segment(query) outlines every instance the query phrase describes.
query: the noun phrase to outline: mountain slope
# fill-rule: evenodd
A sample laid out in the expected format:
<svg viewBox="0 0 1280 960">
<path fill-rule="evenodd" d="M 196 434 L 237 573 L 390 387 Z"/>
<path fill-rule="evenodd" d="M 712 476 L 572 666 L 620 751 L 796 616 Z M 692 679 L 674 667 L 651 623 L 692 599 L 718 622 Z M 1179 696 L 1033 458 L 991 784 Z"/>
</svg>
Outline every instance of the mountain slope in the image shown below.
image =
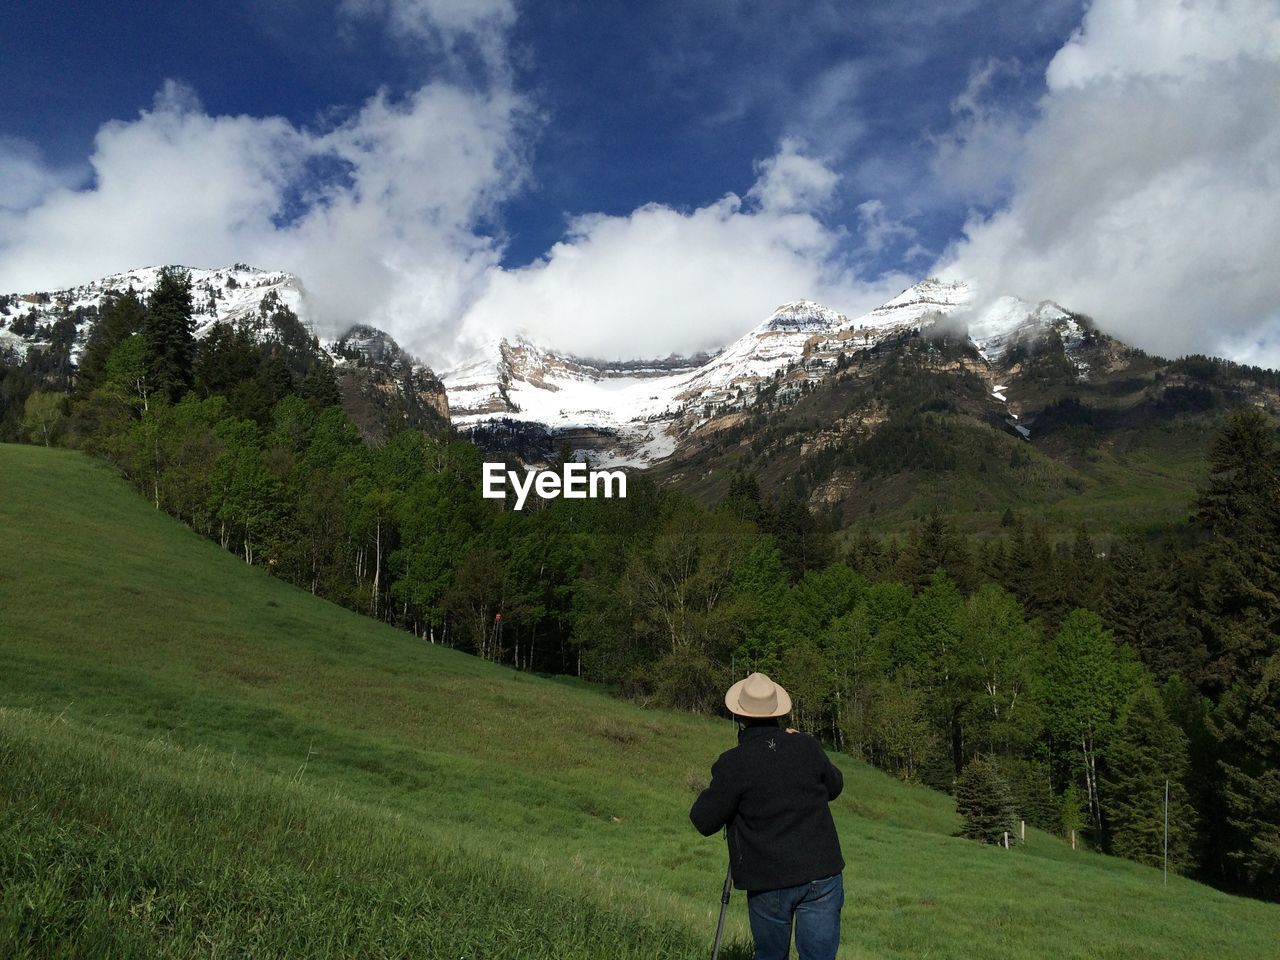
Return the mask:
<svg viewBox="0 0 1280 960">
<path fill-rule="evenodd" d="M 435 432 L 448 428 L 449 408 L 444 388 L 432 371 L 404 350 L 385 332 L 357 323 L 335 338 L 316 338 L 316 346 L 333 363 L 344 407 L 368 442 L 381 443 L 400 425 Z M 144 267 L 113 275 L 62 291 L 0 295 L 0 363 L 22 361 L 34 353 L 46 354 L 45 370 L 63 372 L 58 387 L 65 390 L 93 329 L 109 298 L 131 288 L 144 299 L 156 286 L 162 267 Z M 294 333 L 306 340 L 314 336 L 303 282 L 292 274 L 239 264 L 219 269 L 187 268 L 192 282 L 194 335 L 200 340 L 218 323 L 246 325 L 260 342 L 279 341 L 285 334 L 273 328 L 271 316 L 282 306 L 302 324 Z"/>
<path fill-rule="evenodd" d="M 1010 296 L 979 306 L 967 283 L 927 278 L 881 306 L 855 319 L 807 299 L 781 305 L 767 318 L 713 357 L 608 364 L 553 353 L 526 339 L 489 341 L 477 355 L 442 376 L 451 397 L 454 424 L 488 447 L 508 450 L 516 439 L 524 445 L 515 452 L 546 460 L 564 441 L 608 465 L 649 466 L 668 459 L 679 460 L 706 435 L 716 433 L 753 408 L 763 392 L 772 400 L 792 400 L 830 377 L 855 352 L 890 348 L 921 329 L 945 324 L 955 315 L 972 330 L 976 351 L 988 363 L 996 363 L 1011 346 L 1056 331 L 1071 349 L 1082 340 L 1086 332 L 1074 316 L 1052 303 L 1031 304 Z"/>
<path fill-rule="evenodd" d="M 7 345 L 21 354 L 32 348 L 46 348 L 51 338 L 47 331 L 61 319 L 70 318 L 76 330 L 70 348 L 73 361 L 78 357 L 107 297 L 131 288 L 143 297 L 156 286 L 162 267 L 153 266 L 134 269 L 105 277 L 71 288 L 49 292 L 11 293 L 0 298 L 0 346 Z M 193 319 L 196 337 L 202 337 L 215 322 L 234 322 L 252 317 L 259 309 L 263 298 L 272 295 L 305 321 L 306 314 L 304 293 L 299 279 L 285 272 L 261 270 L 242 263 L 230 267 L 214 269 L 191 268 Z"/>
<path fill-rule="evenodd" d="M 313 957 L 363 955 L 586 957 L 703 957 L 712 934 L 723 872 L 723 845 L 696 835 L 685 819 L 693 791 L 732 736 L 726 722 L 633 707 L 582 684 L 518 674 L 427 643 L 291 589 L 155 512 L 102 464 L 66 451 L 0 445 L 0 592 L 0 887 L 0 953 L 143 955 L 209 953 Z M 840 757 L 847 789 L 833 807 L 848 863 L 843 957 L 1269 957 L 1280 928 L 1280 907 L 1229 897 L 1174 876 L 1164 890 L 1158 871 L 1082 852 L 1033 831 L 1025 848 L 1007 852 L 959 840 L 949 799 Z M 746 932 L 743 896 L 734 894 L 729 932 L 741 942 Z"/>
<path fill-rule="evenodd" d="M 988 358 L 971 339 L 929 329 L 891 345 L 857 350 L 800 396 L 782 402 L 766 394 L 743 415 L 713 419 L 682 455 L 654 468 L 657 477 L 679 485 L 705 504 L 719 500 L 736 470 L 754 473 L 767 494 L 796 495 L 830 517 L 837 528 L 855 525 L 897 533 L 938 505 L 964 530 L 985 535 L 998 530 L 1006 509 L 1045 521 L 1053 537 L 1068 537 L 1082 521 L 1096 532 L 1165 528 L 1182 520 L 1203 476 L 1207 451 L 1224 412 L 1247 403 L 1280 417 L 1280 374 L 1206 358 L 1165 359 L 1144 354 L 1098 332 L 1085 318 L 1055 316 L 1058 308 L 1041 306 L 1022 330 L 999 345 L 1000 353 Z"/>
</svg>

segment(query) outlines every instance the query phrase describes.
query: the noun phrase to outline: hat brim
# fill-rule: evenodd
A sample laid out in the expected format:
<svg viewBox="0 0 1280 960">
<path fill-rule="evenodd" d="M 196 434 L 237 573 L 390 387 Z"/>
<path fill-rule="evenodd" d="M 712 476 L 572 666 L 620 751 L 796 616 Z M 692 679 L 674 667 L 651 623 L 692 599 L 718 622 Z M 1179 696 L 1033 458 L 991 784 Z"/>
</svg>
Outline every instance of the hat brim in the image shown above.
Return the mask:
<svg viewBox="0 0 1280 960">
<path fill-rule="evenodd" d="M 738 716 L 754 718 L 772 718 L 782 716 L 790 712 L 792 704 L 790 696 L 784 688 L 775 683 L 774 685 L 778 698 L 777 708 L 773 711 L 767 712 L 757 712 L 742 706 L 739 700 L 740 694 L 747 678 L 733 684 L 725 694 L 725 703 L 730 712 Z"/>
</svg>

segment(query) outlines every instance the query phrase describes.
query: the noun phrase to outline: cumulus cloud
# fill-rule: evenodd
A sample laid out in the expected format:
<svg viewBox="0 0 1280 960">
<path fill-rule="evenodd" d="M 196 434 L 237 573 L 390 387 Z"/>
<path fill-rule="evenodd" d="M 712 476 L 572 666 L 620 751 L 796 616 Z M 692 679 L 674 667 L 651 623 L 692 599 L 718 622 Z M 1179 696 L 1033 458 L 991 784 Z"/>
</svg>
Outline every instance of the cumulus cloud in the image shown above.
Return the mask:
<svg viewBox="0 0 1280 960">
<path fill-rule="evenodd" d="M 747 193 L 747 199 L 756 202 L 764 213 L 812 212 L 826 206 L 832 200 L 839 176 L 821 160 L 804 154 L 801 142 L 793 138 L 783 139 L 777 154 L 757 164 L 758 179 Z"/>
<path fill-rule="evenodd" d="M 287 228 L 271 230 L 260 242 L 262 263 L 281 264 L 303 278 L 317 308 L 319 321 L 333 327 L 361 318 L 388 330 L 417 353 L 437 354 L 454 338 L 454 324 L 485 275 L 501 258 L 501 242 L 476 228 L 521 184 L 526 171 L 519 132 L 525 120 L 523 100 L 511 93 L 477 94 L 433 83 L 400 102 L 381 94 L 371 99 L 351 122 L 312 141 L 313 155 L 345 166 L 348 175 L 319 189 L 307 201 L 307 213 Z"/>
<path fill-rule="evenodd" d="M 87 174 L 86 170 L 73 168 L 61 169 L 51 167 L 45 163 L 38 148 L 33 144 L 20 138 L 0 136 L 0 211 L 16 212 L 25 210 L 37 205 L 48 195 L 57 189 L 75 186 L 83 181 Z"/>
<path fill-rule="evenodd" d="M 472 339 L 519 331 L 555 347 L 598 358 L 647 357 L 720 347 L 759 323 L 776 304 L 808 297 L 849 312 L 865 312 L 911 283 L 902 275 L 883 276 L 869 282 L 858 279 L 857 266 L 842 255 L 847 238 L 842 230 L 828 226 L 819 216 L 837 188 L 838 176 L 825 164 L 803 153 L 798 142 L 784 141 L 777 154 L 759 165 L 757 179 L 744 198 L 732 193 L 690 212 L 652 203 L 623 216 L 595 214 L 574 218 L 565 238 L 538 261 L 521 269 L 492 271 L 486 289 L 465 317 L 464 333 Z"/>
<path fill-rule="evenodd" d="M 481 93 L 436 81 L 400 99 L 380 92 L 338 127 L 305 129 L 278 117 L 210 116 L 190 88 L 170 81 L 136 120 L 105 123 L 96 136 L 89 186 L 44 188 L 41 202 L 27 210 L 0 212 L 0 289 L 53 289 L 142 264 L 176 262 L 207 266 L 246 261 L 296 272 L 306 287 L 313 318 L 321 332 L 337 333 L 356 320 L 376 324 L 434 364 L 446 365 L 476 340 L 525 332 L 568 352 L 609 357 L 651 356 L 719 347 L 746 331 L 779 302 L 812 297 L 849 312 L 869 309 L 911 282 L 899 274 L 864 283 L 846 251 L 859 248 L 844 231 L 823 221 L 838 191 L 839 176 L 792 138 L 757 165 L 756 180 L 742 196 L 732 193 L 692 211 L 650 203 L 624 216 L 589 214 L 572 219 L 565 237 L 535 264 L 512 270 L 500 268 L 502 241 L 479 228 L 526 178 L 523 127 L 529 114 L 522 98 L 504 90 Z M 877 209 L 865 209 L 863 250 L 875 250 L 906 231 Z"/>
<path fill-rule="evenodd" d="M 191 90 L 169 81 L 157 95 L 153 106 L 131 122 L 112 121 L 99 128 L 90 162 L 94 181 L 84 189 L 62 188 L 47 192 L 39 205 L 0 220 L 0 287 L 7 289 L 61 286 L 132 266 L 182 259 L 199 263 L 246 259 L 247 251 L 279 209 L 284 188 L 299 167 L 306 152 L 306 137 L 279 118 L 212 117 L 202 112 Z"/>
<path fill-rule="evenodd" d="M 102 124 L 84 172 L 55 171 L 23 144 L 0 142 L 0 158 L 14 158 L 0 184 L 0 290 L 55 289 L 139 265 L 179 262 L 205 267 L 244 261 L 295 272 L 307 288 L 311 316 L 322 333 L 336 333 L 357 320 L 383 327 L 432 364 L 448 365 L 470 341 L 525 331 L 565 351 L 611 357 L 650 356 L 718 347 L 735 338 L 783 301 L 811 297 L 852 314 L 869 309 L 908 285 L 913 277 L 870 270 L 862 261 L 914 240 L 912 228 L 890 218 L 879 200 L 862 204 L 852 232 L 830 223 L 843 189 L 831 157 L 816 155 L 797 137 L 784 137 L 774 154 L 758 163 L 754 183 L 691 210 L 650 203 L 624 215 L 584 214 L 571 219 L 565 237 L 536 262 L 516 270 L 500 267 L 504 239 L 492 230 L 502 203 L 527 183 L 532 107 L 513 87 L 504 52 L 515 13 L 511 0 L 346 0 L 345 17 L 380 24 L 403 40 L 466 59 L 479 52 L 485 70 L 451 70 L 405 94 L 378 92 L 340 121 L 305 125 L 280 117 L 212 115 L 189 86 L 170 80 L 136 117 Z M 811 114 L 842 113 L 858 77 L 847 64 L 824 73 Z"/>
<path fill-rule="evenodd" d="M 358 320 L 381 326 L 432 363 L 445 365 L 476 339 L 525 332 L 571 352 L 603 356 L 645 356 L 717 348 L 747 330 L 778 303 L 809 296 L 850 312 L 868 309 L 910 283 L 898 274 L 864 284 L 846 253 L 850 237 L 821 218 L 837 195 L 839 176 L 792 138 L 757 166 L 757 179 L 742 196 L 732 193 L 692 211 L 650 203 L 625 216 L 585 215 L 572 219 L 564 239 L 528 268 L 501 269 L 502 240 L 479 229 L 526 178 L 523 129 L 529 115 L 524 100 L 503 88 L 483 93 L 436 81 L 400 98 L 379 92 L 341 125 L 313 131 L 278 117 L 211 116 L 188 87 L 169 81 L 136 120 L 107 122 L 96 135 L 88 186 L 42 185 L 40 202 L 26 210 L 0 212 L 0 289 L 53 289 L 139 265 L 174 261 L 203 266 L 246 261 L 295 272 L 306 286 L 313 319 L 322 332 L 335 333 Z M 864 249 L 876 249 L 903 231 L 878 210 L 866 210 Z"/>
<path fill-rule="evenodd" d="M 1280 97 L 1280 6 L 1271 0 L 1095 0 L 1078 30 L 1050 62 L 1038 117 L 1021 139 L 1022 159 L 1008 204 L 991 217 L 970 219 L 963 240 L 943 258 L 939 272 L 973 277 L 990 296 L 1013 293 L 1029 299 L 1050 298 L 1094 316 L 1105 330 L 1159 353 L 1220 352 L 1277 365 L 1280 349 L 1274 334 L 1280 301 L 1280 272 L 1273 266 L 1280 239 Z"/>
<path fill-rule="evenodd" d="M 312 318 L 321 332 L 336 333 L 357 320 L 378 325 L 427 356 L 456 333 L 456 321 L 501 253 L 502 240 L 481 227 L 526 178 L 525 146 L 532 114 L 525 99 L 513 92 L 501 60 L 506 37 L 515 15 L 511 0 L 347 0 L 345 15 L 379 20 L 401 39 L 480 51 L 485 58 L 483 77 L 452 70 L 401 96 L 378 91 L 342 122 L 308 127 L 278 117 L 210 116 L 191 87 L 170 79 L 135 119 L 106 122 L 98 130 L 85 172 L 50 169 L 29 146 L 9 139 L 0 144 L 0 290 L 55 289 L 141 265 L 179 262 L 197 266 L 222 266 L 239 260 L 297 273 L 307 289 Z"/>
<path fill-rule="evenodd" d="M 480 93 L 434 82 L 401 99 L 379 92 L 344 124 L 324 131 L 300 128 L 279 117 L 209 116 L 190 89 L 169 81 L 136 120 L 108 122 L 99 130 L 90 162 L 94 182 L 81 189 L 57 186 L 44 190 L 41 202 L 27 210 L 0 213 L 0 290 L 58 288 L 138 265 L 173 262 L 212 266 L 243 260 L 297 273 L 307 286 L 319 328 L 331 333 L 357 320 L 377 323 L 421 351 L 461 312 L 473 286 L 499 260 L 500 243 L 475 228 L 521 181 L 524 169 L 517 131 L 524 118 L 523 101 L 508 92 Z"/>
</svg>

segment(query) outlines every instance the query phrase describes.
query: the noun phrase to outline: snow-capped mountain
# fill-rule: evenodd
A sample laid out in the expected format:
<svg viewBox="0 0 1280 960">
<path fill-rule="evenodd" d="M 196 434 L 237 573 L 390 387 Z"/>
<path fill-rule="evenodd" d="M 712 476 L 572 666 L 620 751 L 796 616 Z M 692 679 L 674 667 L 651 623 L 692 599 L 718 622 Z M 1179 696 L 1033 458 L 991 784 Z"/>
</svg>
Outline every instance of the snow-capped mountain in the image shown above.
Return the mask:
<svg viewBox="0 0 1280 960">
<path fill-rule="evenodd" d="M 1012 345 L 1057 329 L 1068 348 L 1085 334 L 1071 314 L 1051 302 L 1033 304 L 1008 296 L 974 310 L 976 297 L 966 282 L 931 279 L 921 281 L 869 313 L 855 319 L 807 299 L 783 304 L 752 330 L 711 358 L 608 365 L 553 353 L 523 338 L 491 340 L 474 357 L 443 375 L 455 427 L 480 433 L 498 423 L 546 430 L 552 440 L 591 438 L 587 446 L 598 463 L 644 466 L 672 455 L 686 437 L 726 414 L 749 408 L 766 387 L 774 397 L 797 394 L 838 367 L 841 356 L 883 345 L 949 317 L 968 322 L 974 345 L 987 361 L 997 360 Z M 992 397 L 1006 403 L 1005 393 L 995 390 Z"/>
<path fill-rule="evenodd" d="M 386 438 L 388 425 L 398 420 L 412 427 L 435 427 L 448 422 L 448 405 L 444 389 L 431 370 L 405 351 L 387 333 L 359 323 L 337 338 L 317 337 L 320 349 L 333 362 L 345 408 L 367 439 L 377 443 Z M 75 367 L 108 298 L 131 289 L 144 299 L 157 285 L 162 266 L 132 269 L 65 290 L 0 295 L 0 360 L 8 353 L 22 361 L 31 350 L 53 351 Z M 287 272 L 263 270 L 241 263 L 218 269 L 188 268 L 192 283 L 194 334 L 199 340 L 219 322 L 246 323 L 261 343 L 281 339 L 269 316 L 279 305 L 288 308 L 308 332 L 311 328 L 305 288 L 299 278 Z"/>
<path fill-rule="evenodd" d="M 829 376 L 846 356 L 877 349 L 936 323 L 966 324 L 976 350 L 992 364 L 1014 346 L 1056 330 L 1069 355 L 1088 333 L 1074 316 L 1053 302 L 1030 303 L 1011 296 L 981 303 L 966 282 L 929 278 L 862 316 L 852 318 L 808 299 L 783 304 L 743 336 L 715 354 L 653 361 L 604 362 L 555 353 L 526 338 L 492 339 L 440 380 L 385 333 L 367 325 L 354 325 L 343 336 L 319 342 L 345 377 L 344 392 L 350 409 L 369 413 L 371 437 L 389 417 L 402 415 L 417 426 L 414 410 L 449 419 L 460 431 L 474 435 L 523 433 L 542 437 L 541 450 L 552 451 L 566 442 L 603 464 L 645 466 L 672 456 L 689 438 L 733 425 L 764 395 L 772 401 L 788 401 Z M 112 275 L 68 290 L 0 296 L 0 348 L 21 355 L 60 342 L 74 364 L 108 295 L 131 287 L 143 297 L 155 287 L 161 267 L 147 267 Z M 219 322 L 262 318 L 264 297 L 288 307 L 307 327 L 308 305 L 303 284 L 292 274 L 239 264 L 219 269 L 191 269 L 197 337 Z M 1011 399 L 993 379 L 992 400 L 1007 404 Z M 1010 426 L 1027 435 L 1010 411 Z M 259 321 L 260 336 L 270 337 L 270 330 Z"/>
<path fill-rule="evenodd" d="M 40 335 L 41 328 L 68 317 L 75 321 L 76 331 L 70 354 L 77 361 L 99 312 L 108 297 L 132 289 L 143 299 L 156 287 L 162 266 L 150 266 L 107 276 L 76 287 L 50 292 L 15 294 L 0 297 L 0 336 L 22 356 L 26 350 L 49 339 Z M 255 320 L 260 316 L 264 300 L 275 301 L 291 310 L 306 327 L 310 328 L 308 304 L 303 284 L 293 273 L 269 271 L 239 263 L 229 267 L 214 269 L 179 267 L 191 273 L 194 335 L 199 340 L 217 323 Z M 359 359 L 374 365 L 423 367 L 387 334 L 367 325 L 355 324 L 337 338 L 320 338 L 321 345 L 337 363 Z"/>
<path fill-rule="evenodd" d="M 78 359 L 100 308 L 109 295 L 121 293 L 131 288 L 142 297 L 155 288 L 162 267 L 150 266 L 115 274 L 64 290 L 35 293 L 14 293 L 0 298 L 0 346 L 9 346 L 21 356 L 32 346 L 40 343 L 39 328 L 68 316 L 77 322 L 71 353 L 73 361 Z M 298 277 L 284 272 L 262 270 L 243 264 L 217 269 L 188 268 L 192 279 L 193 309 L 196 337 L 202 337 L 215 322 L 241 320 L 257 313 L 264 297 L 273 294 L 306 323 L 305 295 Z"/>
</svg>

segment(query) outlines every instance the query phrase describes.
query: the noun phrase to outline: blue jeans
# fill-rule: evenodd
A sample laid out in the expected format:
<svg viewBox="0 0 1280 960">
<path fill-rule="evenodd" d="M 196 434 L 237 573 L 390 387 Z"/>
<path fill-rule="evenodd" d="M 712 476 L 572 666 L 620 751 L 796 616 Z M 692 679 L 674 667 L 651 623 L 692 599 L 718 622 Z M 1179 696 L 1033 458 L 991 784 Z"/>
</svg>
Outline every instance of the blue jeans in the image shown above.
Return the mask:
<svg viewBox="0 0 1280 960">
<path fill-rule="evenodd" d="M 841 874 L 796 886 L 769 891 L 748 893 L 749 920 L 754 940 L 757 960 L 787 960 L 792 936 L 792 925 L 794 917 L 796 947 L 799 960 L 835 960 L 840 934 L 840 913 L 844 900 Z"/>
</svg>

